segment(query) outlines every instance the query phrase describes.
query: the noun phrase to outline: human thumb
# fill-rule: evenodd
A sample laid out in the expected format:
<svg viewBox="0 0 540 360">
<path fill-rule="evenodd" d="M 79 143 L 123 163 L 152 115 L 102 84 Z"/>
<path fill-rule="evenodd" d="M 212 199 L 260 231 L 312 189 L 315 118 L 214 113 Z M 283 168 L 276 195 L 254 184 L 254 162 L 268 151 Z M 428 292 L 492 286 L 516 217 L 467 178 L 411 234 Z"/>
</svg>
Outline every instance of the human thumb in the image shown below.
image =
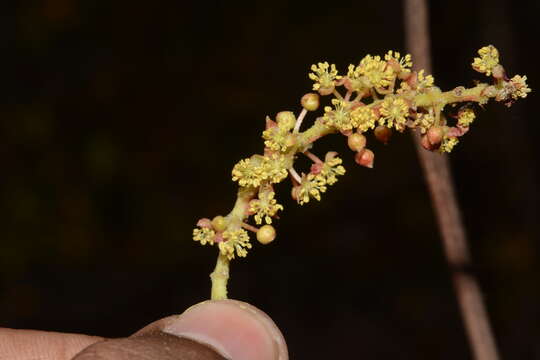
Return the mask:
<svg viewBox="0 0 540 360">
<path fill-rule="evenodd" d="M 260 310 L 249 304 L 234 300 L 204 301 L 191 307 L 182 314 L 168 317 L 157 321 L 147 326 L 128 338 L 107 340 L 91 345 L 76 356 L 73 360 L 121 360 L 126 359 L 137 360 L 141 359 L 172 360 L 221 360 L 225 359 L 238 360 L 288 360 L 287 346 L 282 334 L 270 317 Z"/>
</svg>

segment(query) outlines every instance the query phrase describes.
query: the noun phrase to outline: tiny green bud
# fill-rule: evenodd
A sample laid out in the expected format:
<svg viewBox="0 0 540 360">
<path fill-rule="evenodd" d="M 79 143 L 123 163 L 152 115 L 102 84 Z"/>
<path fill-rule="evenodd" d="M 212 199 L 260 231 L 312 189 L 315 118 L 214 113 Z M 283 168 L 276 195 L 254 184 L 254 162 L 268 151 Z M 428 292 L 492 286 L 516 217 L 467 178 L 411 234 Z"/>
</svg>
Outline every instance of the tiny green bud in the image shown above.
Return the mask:
<svg viewBox="0 0 540 360">
<path fill-rule="evenodd" d="M 285 129 L 291 129 L 295 126 L 296 118 L 292 111 L 280 111 L 276 116 L 276 121 L 279 127 Z"/>
<path fill-rule="evenodd" d="M 389 141 L 392 135 L 392 130 L 389 128 L 385 126 L 379 125 L 374 130 L 374 134 L 377 140 L 381 142 L 386 145 Z"/>
<path fill-rule="evenodd" d="M 355 158 L 355 162 L 360 165 L 363 166 L 370 168 L 373 168 L 374 157 L 374 153 L 370 150 L 366 148 L 356 153 Z"/>
<path fill-rule="evenodd" d="M 314 111 L 318 109 L 319 105 L 319 95 L 315 93 L 306 93 L 301 99 L 301 103 L 302 107 L 309 111 Z"/>
<path fill-rule="evenodd" d="M 213 227 L 215 231 L 220 232 L 224 231 L 227 227 L 227 221 L 223 216 L 217 215 L 219 216 L 214 217 L 212 221 L 212 227 Z"/>
<path fill-rule="evenodd" d="M 274 227 L 270 225 L 264 225 L 257 231 L 256 236 L 258 241 L 262 244 L 267 244 L 271 242 L 275 239 L 276 235 L 276 232 Z"/>
<path fill-rule="evenodd" d="M 350 149 L 357 152 L 361 151 L 365 146 L 366 144 L 366 138 L 363 134 L 354 133 L 350 135 L 349 134 L 347 142 Z"/>
</svg>

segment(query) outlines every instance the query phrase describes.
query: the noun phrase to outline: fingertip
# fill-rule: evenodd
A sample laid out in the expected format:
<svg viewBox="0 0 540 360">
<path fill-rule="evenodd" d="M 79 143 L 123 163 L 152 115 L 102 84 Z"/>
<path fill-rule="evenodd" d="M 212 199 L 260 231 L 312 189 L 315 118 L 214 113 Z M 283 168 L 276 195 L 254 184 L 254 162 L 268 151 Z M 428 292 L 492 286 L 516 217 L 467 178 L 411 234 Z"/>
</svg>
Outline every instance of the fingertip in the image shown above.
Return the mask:
<svg viewBox="0 0 540 360">
<path fill-rule="evenodd" d="M 206 301 L 193 306 L 179 316 L 171 317 L 160 324 L 161 331 L 177 336 L 187 338 L 209 345 L 226 358 L 238 360 L 258 359 L 263 360 L 288 360 L 288 351 L 283 335 L 271 318 L 262 311 L 251 305 L 240 301 L 232 300 L 220 300 L 216 301 Z"/>
</svg>

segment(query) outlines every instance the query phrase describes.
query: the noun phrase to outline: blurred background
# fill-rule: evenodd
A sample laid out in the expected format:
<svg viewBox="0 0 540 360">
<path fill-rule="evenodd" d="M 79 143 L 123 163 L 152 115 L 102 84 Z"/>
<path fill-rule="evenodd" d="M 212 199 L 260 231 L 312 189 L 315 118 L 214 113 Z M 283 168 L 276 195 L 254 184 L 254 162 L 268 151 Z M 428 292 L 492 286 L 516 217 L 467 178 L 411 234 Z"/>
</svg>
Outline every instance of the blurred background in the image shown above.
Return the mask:
<svg viewBox="0 0 540 360">
<path fill-rule="evenodd" d="M 230 179 L 230 169 L 240 159 L 262 151 L 261 133 L 265 117 L 283 110 L 299 111 L 299 97 L 312 89 L 307 74 L 312 63 L 327 60 L 344 70 L 367 54 L 383 54 L 390 49 L 405 52 L 401 2 L 310 2 L 142 1 L 28 0 L 2 3 L 0 114 L 0 326 L 84 333 L 113 337 L 128 335 L 152 321 L 182 310 L 209 297 L 209 275 L 215 263 L 216 249 L 195 244 L 190 236 L 197 219 L 226 213 L 232 208 L 237 186 Z M 255 244 L 248 257 L 231 263 L 230 296 L 255 304 L 273 317 L 288 339 L 291 358 L 327 359 L 348 356 L 370 359 L 471 359 L 426 189 L 410 135 L 396 133 L 388 147 L 367 139 L 377 155 L 373 171 L 356 166 L 343 138 L 336 135 L 319 141 L 313 151 L 321 156 L 331 149 L 341 153 L 348 173 L 323 196 L 323 201 L 300 207 L 289 199 L 290 184 L 282 183 L 276 190 L 285 210 L 276 225 L 279 237 L 269 247 Z M 491 43 L 500 50 L 501 60 L 510 74 L 527 74 L 532 94 L 509 109 L 499 104 L 489 104 L 450 157 L 475 264 L 503 359 L 540 359 L 539 206 L 539 169 L 537 93 L 539 73 L 534 34 L 540 11 L 540 2 L 491 0 L 432 2 L 430 10 L 434 74 L 438 86 L 447 89 L 485 79 L 469 67 L 478 48 Z"/>
</svg>

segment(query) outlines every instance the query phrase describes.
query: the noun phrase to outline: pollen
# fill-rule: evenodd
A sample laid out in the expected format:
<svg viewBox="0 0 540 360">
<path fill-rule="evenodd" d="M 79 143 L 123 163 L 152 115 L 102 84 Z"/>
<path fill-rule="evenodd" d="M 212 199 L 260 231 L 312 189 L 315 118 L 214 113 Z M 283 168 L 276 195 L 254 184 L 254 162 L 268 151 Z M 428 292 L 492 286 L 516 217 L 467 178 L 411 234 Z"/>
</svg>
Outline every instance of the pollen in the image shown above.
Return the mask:
<svg viewBox="0 0 540 360">
<path fill-rule="evenodd" d="M 314 81 L 313 89 L 326 94 L 330 94 L 333 90 L 335 85 L 335 81 L 343 78 L 338 73 L 335 64 L 328 65 L 328 62 L 320 62 L 316 65 L 314 64 L 310 67 L 313 72 L 308 74 L 309 78 Z"/>
<path fill-rule="evenodd" d="M 488 45 L 478 50 L 479 57 L 475 57 L 472 64 L 473 69 L 481 73 L 485 73 L 488 77 L 492 74 L 493 68 L 499 64 L 499 53 L 497 49 L 492 45 Z"/>
<path fill-rule="evenodd" d="M 215 231 L 209 228 L 195 228 L 193 231 L 193 240 L 201 243 L 201 245 L 209 244 L 212 245 L 214 244 Z"/>
<path fill-rule="evenodd" d="M 247 232 L 243 229 L 239 229 L 235 230 L 226 230 L 223 234 L 224 241 L 218 243 L 221 254 L 225 256 L 230 260 L 234 259 L 235 255 L 239 257 L 246 257 L 247 253 L 246 249 L 250 249 L 252 246 L 249 240 L 249 236 Z"/>
<path fill-rule="evenodd" d="M 406 122 L 406 118 L 408 114 L 408 107 L 405 101 L 401 98 L 397 98 L 390 96 L 387 96 L 384 100 L 380 112 L 382 116 L 379 119 L 379 124 L 390 128 L 395 127 L 395 129 L 399 131 L 403 131 L 405 127 Z"/>
<path fill-rule="evenodd" d="M 370 129 L 374 129 L 376 120 L 377 120 L 377 116 L 371 108 L 367 106 L 361 106 L 351 111 L 351 122 L 354 126 L 358 128 L 359 132 L 365 132 Z"/>
<path fill-rule="evenodd" d="M 458 125 L 462 127 L 469 127 L 470 125 L 474 120 L 476 116 L 473 110 L 468 108 L 458 112 Z"/>
<path fill-rule="evenodd" d="M 386 61 L 381 60 L 380 56 L 376 56 L 366 55 L 361 61 L 358 68 L 359 73 L 365 76 L 368 81 L 370 86 L 384 88 L 389 86 L 394 81 L 395 77 L 394 73 L 391 67 L 387 65 Z"/>
<path fill-rule="evenodd" d="M 259 198 L 250 202 L 249 210 L 251 213 L 255 213 L 254 217 L 256 224 L 262 224 L 263 218 L 267 225 L 272 223 L 272 217 L 276 215 L 279 210 L 283 210 L 283 206 L 277 203 L 274 191 L 263 191 L 259 193 Z"/>
<path fill-rule="evenodd" d="M 335 127 L 339 130 L 344 131 L 353 129 L 353 125 L 351 121 L 350 110 L 350 105 L 345 101 L 337 99 L 332 99 L 332 103 L 334 106 L 334 108 L 327 106 L 324 109 L 325 113 L 323 119 L 326 125 Z"/>
</svg>

